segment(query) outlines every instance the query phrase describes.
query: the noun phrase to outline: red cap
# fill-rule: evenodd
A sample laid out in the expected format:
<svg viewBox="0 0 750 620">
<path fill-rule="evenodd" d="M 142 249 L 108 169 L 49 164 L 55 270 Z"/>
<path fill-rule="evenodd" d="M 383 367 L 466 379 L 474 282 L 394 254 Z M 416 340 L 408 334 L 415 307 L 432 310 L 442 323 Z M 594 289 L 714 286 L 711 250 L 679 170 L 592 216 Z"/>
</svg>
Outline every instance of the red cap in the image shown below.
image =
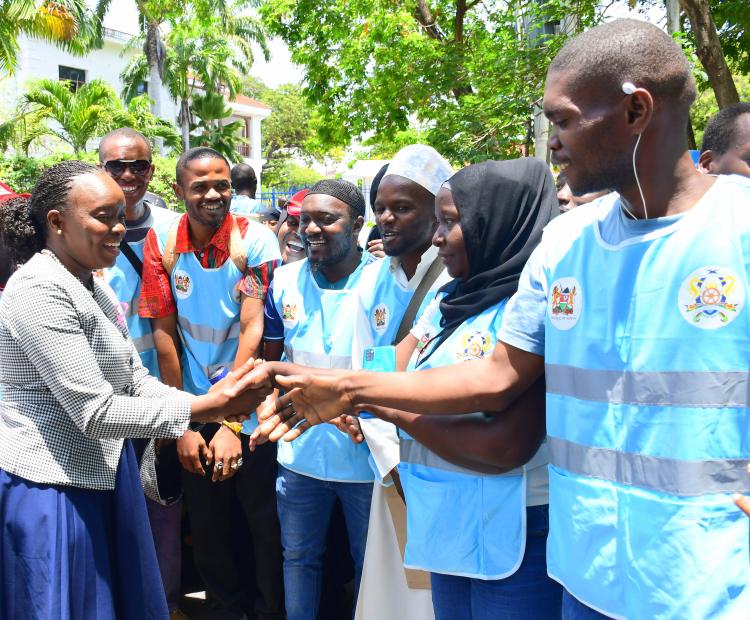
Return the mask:
<svg viewBox="0 0 750 620">
<path fill-rule="evenodd" d="M 286 205 L 286 209 L 288 213 L 288 215 L 298 217 L 300 216 L 302 203 L 304 199 L 310 191 L 309 189 L 303 189 L 294 194 L 289 200 Z"/>
<path fill-rule="evenodd" d="M 0 181 L 0 201 L 2 201 L 20 196 L 26 198 L 30 198 L 31 194 L 25 193 L 18 194 L 13 191 L 8 185 Z"/>
</svg>

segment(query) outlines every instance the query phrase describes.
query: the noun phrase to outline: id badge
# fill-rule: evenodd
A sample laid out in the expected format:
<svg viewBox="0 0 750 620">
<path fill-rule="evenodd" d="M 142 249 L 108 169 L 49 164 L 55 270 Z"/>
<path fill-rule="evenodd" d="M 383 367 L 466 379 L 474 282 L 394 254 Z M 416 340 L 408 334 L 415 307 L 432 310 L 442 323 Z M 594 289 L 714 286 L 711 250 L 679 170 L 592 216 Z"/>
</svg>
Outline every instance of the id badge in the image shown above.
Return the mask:
<svg viewBox="0 0 750 620">
<path fill-rule="evenodd" d="M 397 370 L 396 365 L 396 352 L 394 346 L 380 346 L 365 349 L 363 356 L 362 368 L 364 370 L 380 372 L 394 372 Z M 375 417 L 374 415 L 363 410 L 358 416 L 365 419 Z"/>
</svg>

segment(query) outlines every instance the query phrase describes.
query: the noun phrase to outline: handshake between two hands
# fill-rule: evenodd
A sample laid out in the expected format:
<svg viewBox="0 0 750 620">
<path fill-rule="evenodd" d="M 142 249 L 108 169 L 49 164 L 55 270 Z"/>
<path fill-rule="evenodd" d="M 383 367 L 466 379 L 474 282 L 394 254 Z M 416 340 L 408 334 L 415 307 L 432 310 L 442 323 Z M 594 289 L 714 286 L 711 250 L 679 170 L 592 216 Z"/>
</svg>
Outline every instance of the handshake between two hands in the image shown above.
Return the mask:
<svg viewBox="0 0 750 620">
<path fill-rule="evenodd" d="M 211 388 L 210 393 L 222 394 L 227 400 L 226 412 L 256 410 L 259 424 L 250 438 L 251 447 L 266 441 L 292 441 L 313 425 L 331 421 L 353 410 L 351 403 L 342 385 L 342 379 L 352 371 L 344 370 L 315 369 L 283 362 L 268 362 L 250 359 Z M 224 418 L 231 423 L 248 418 L 247 414 L 231 413 Z M 278 391 L 283 389 L 286 393 L 280 396 Z"/>
</svg>

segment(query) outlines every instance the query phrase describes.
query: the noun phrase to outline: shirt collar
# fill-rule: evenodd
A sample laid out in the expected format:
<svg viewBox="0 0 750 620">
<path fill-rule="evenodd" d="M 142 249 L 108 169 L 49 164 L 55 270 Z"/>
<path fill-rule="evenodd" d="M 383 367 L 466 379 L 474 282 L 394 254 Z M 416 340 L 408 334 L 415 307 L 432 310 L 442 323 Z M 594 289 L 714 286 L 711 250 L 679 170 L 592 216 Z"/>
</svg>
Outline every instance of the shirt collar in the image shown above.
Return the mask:
<svg viewBox="0 0 750 620">
<path fill-rule="evenodd" d="M 400 258 L 395 256 L 390 258 L 390 263 L 389 268 L 394 277 L 401 286 L 409 290 L 415 290 L 433 262 L 437 258 L 438 248 L 431 244 L 428 249 L 423 253 L 414 275 L 411 279 L 407 279 L 406 275 L 403 269 Z"/>
<path fill-rule="evenodd" d="M 189 231 L 189 218 L 186 212 L 181 218 L 179 223 L 175 245 L 175 251 L 178 253 L 185 253 L 206 250 L 212 245 L 217 251 L 228 253 L 229 243 L 233 224 L 231 214 L 228 213 L 221 225 L 216 231 L 209 241 L 205 248 L 196 248 L 190 238 Z"/>
</svg>

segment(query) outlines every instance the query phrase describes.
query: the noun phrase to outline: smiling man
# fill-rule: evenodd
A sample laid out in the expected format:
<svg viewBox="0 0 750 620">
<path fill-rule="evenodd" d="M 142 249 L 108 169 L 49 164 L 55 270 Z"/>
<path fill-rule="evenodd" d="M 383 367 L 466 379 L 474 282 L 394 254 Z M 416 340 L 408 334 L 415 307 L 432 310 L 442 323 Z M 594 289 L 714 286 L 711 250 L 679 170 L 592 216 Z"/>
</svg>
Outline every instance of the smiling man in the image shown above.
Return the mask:
<svg viewBox="0 0 750 620">
<path fill-rule="evenodd" d="M 152 319 L 162 380 L 196 395 L 208 392 L 212 377 L 223 369 L 232 370 L 257 353 L 263 330 L 263 304 L 270 278 L 280 258 L 277 241 L 267 226 L 230 213 L 231 190 L 229 164 L 219 152 L 200 146 L 184 153 L 177 162 L 175 193 L 185 203 L 186 213 L 173 224 L 158 225 L 147 235 L 140 316 Z M 183 466 L 183 482 L 192 528 L 196 566 L 207 588 L 215 613 L 227 618 L 240 618 L 246 613 L 269 619 L 282 617 L 281 560 L 278 526 L 274 510 L 275 452 L 272 445 L 262 446 L 250 457 L 246 436 L 236 436 L 231 428 L 214 424 L 195 431 L 189 430 L 177 442 L 177 454 Z M 255 588 L 244 578 L 236 557 L 236 533 L 238 525 L 232 518 L 232 503 L 240 500 L 252 537 L 256 563 L 257 602 L 253 600 Z"/>
<path fill-rule="evenodd" d="M 289 361 L 325 368 L 351 368 L 352 318 L 362 270 L 373 258 L 358 248 L 357 237 L 362 226 L 365 207 L 363 195 L 353 184 L 338 180 L 324 180 L 315 184 L 302 202 L 299 233 L 307 253 L 307 259 L 280 267 L 275 272 L 266 302 L 265 350 L 267 359 L 279 359 L 283 351 Z M 356 445 L 332 425 L 323 425 L 298 441 L 278 445 L 277 503 L 284 550 L 284 579 L 287 619 L 292 620 L 315 620 L 321 596 L 322 564 L 328 526 L 336 498 L 341 501 L 355 567 L 355 584 L 358 588 L 363 562 L 374 476 L 368 463 L 369 452 L 365 444 Z M 317 527 L 312 532 L 302 525 L 313 517 Z"/>
<path fill-rule="evenodd" d="M 279 434 L 298 422 L 301 411 L 311 422 L 332 419 L 348 409 L 377 405 L 428 414 L 503 410 L 543 375 L 546 379 L 550 509 L 548 572 L 564 586 L 563 619 L 622 618 L 637 620 L 688 618 L 745 618 L 750 607 L 749 523 L 732 501 L 732 492 L 750 492 L 748 433 L 750 429 L 749 371 L 750 313 L 747 307 L 750 253 L 750 183 L 738 176 L 704 176 L 692 164 L 685 129 L 696 90 L 688 61 L 678 44 L 657 27 L 637 20 L 614 20 L 571 38 L 549 65 L 543 111 L 553 123 L 548 145 L 576 194 L 612 188 L 614 192 L 551 222 L 524 269 L 518 291 L 507 307 L 492 358 L 415 373 L 342 373 L 326 376 L 310 373 L 276 381 L 293 391 L 294 416 L 284 410 Z M 261 381 L 262 368 L 247 383 Z M 276 421 L 260 429 L 266 435 Z"/>
</svg>

